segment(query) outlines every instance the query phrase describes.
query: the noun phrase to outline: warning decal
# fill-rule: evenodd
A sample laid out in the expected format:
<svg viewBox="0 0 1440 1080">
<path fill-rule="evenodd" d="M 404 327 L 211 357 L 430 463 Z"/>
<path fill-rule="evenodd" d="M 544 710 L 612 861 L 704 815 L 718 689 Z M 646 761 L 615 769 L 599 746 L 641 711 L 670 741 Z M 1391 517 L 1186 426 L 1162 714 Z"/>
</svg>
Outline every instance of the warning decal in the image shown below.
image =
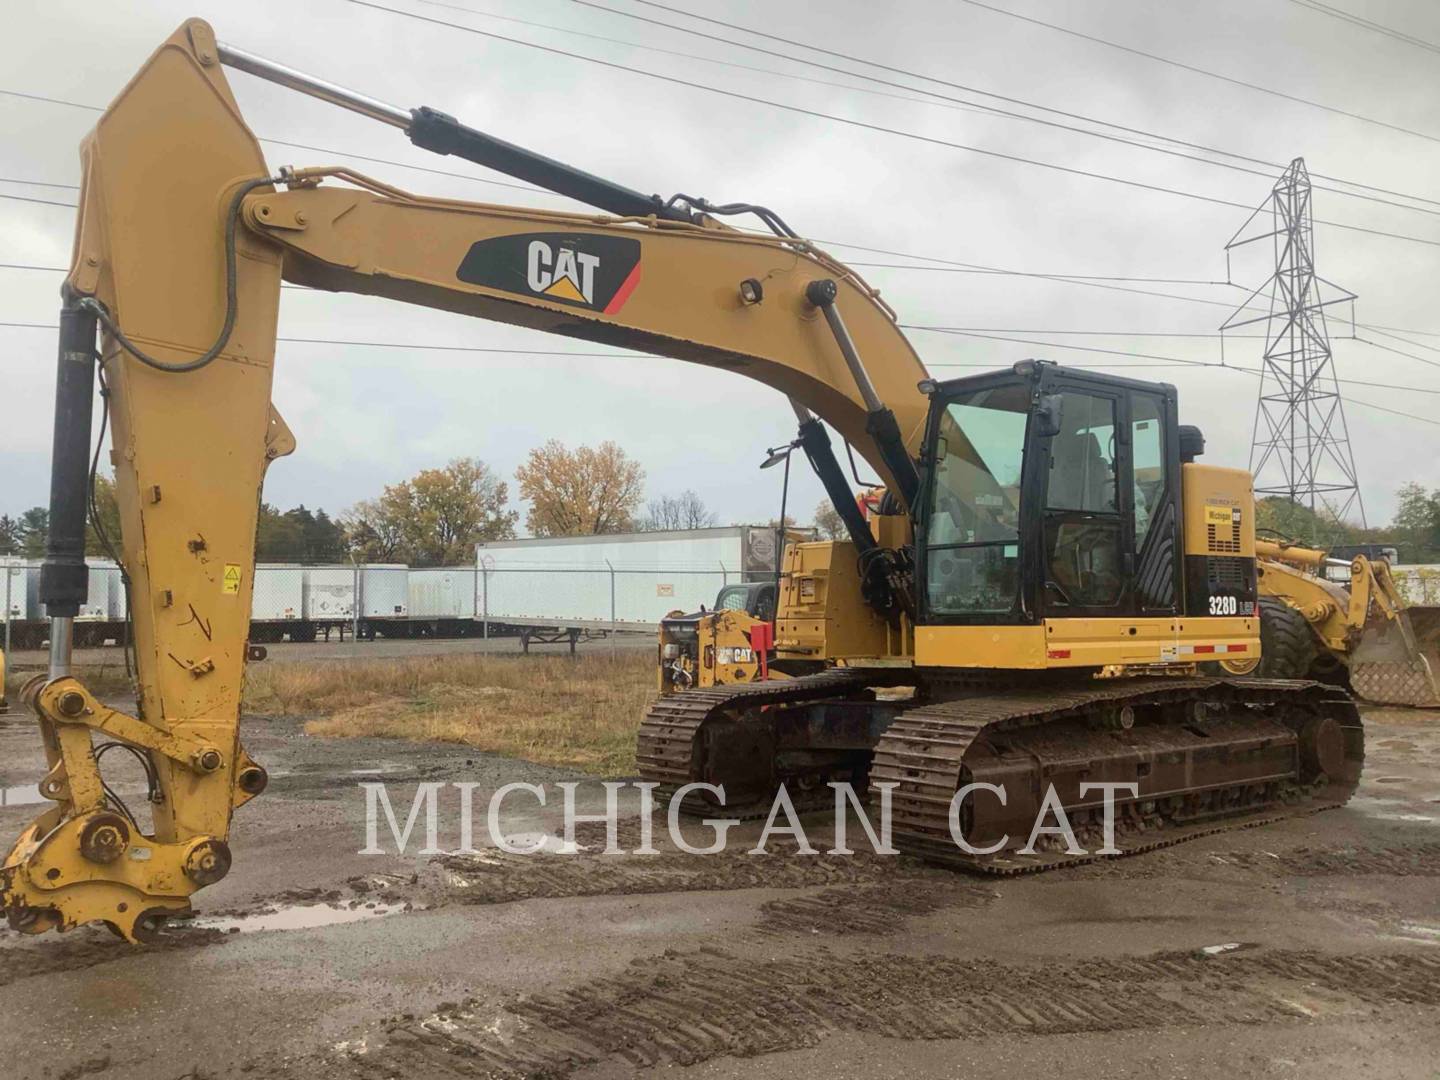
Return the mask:
<svg viewBox="0 0 1440 1080">
<path fill-rule="evenodd" d="M 241 580 L 241 568 L 239 564 L 230 564 L 226 563 L 224 569 L 222 579 L 222 594 L 238 594 Z"/>
</svg>

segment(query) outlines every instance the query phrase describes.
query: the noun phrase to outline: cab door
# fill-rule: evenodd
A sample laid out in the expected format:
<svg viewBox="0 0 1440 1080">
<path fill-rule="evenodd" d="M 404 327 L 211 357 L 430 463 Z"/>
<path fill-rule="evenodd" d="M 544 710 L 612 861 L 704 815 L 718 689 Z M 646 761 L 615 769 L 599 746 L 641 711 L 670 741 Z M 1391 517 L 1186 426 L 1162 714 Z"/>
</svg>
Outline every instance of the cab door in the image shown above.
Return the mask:
<svg viewBox="0 0 1440 1080">
<path fill-rule="evenodd" d="M 1175 539 L 1178 519 L 1178 477 L 1174 462 L 1174 410 L 1165 393 L 1106 383 L 1060 379 L 1046 388 L 1058 399 L 1058 430 L 1047 437 L 1045 483 L 1039 509 L 1038 547 L 1041 606 L 1046 617 L 1130 617 L 1174 612 L 1179 569 Z"/>
<path fill-rule="evenodd" d="M 1058 430 L 1047 437 L 1045 484 L 1040 506 L 1039 539 L 1043 610 L 1049 617 L 1116 616 L 1126 613 L 1127 588 L 1126 555 L 1133 545 L 1123 497 L 1122 395 L 1101 387 L 1060 381 L 1050 388 L 1058 403 Z"/>
</svg>

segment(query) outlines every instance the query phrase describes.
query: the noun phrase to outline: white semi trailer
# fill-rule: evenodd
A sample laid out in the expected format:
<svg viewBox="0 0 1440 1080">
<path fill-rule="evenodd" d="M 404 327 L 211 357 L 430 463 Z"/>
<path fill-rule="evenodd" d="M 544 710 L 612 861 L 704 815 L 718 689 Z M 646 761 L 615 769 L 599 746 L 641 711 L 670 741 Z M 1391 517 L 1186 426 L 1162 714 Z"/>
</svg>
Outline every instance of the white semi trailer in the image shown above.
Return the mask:
<svg viewBox="0 0 1440 1080">
<path fill-rule="evenodd" d="M 664 616 L 677 609 L 692 611 L 712 604 L 723 585 L 773 578 L 776 566 L 777 530 L 764 526 L 734 526 L 703 529 L 485 542 L 476 549 L 480 582 L 476 620 L 518 627 L 523 648 L 533 641 L 576 642 L 582 635 L 614 631 L 654 632 Z"/>
</svg>

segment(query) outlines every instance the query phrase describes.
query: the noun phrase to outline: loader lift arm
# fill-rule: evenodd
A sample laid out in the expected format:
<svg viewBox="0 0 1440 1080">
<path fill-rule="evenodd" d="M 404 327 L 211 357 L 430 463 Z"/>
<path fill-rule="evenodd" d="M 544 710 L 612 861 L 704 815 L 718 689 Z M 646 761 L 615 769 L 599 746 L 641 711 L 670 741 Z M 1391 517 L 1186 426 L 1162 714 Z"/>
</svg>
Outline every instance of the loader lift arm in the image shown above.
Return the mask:
<svg viewBox="0 0 1440 1080">
<path fill-rule="evenodd" d="M 1294 544 L 1269 540 L 1257 542 L 1260 592 L 1284 602 L 1304 617 L 1311 630 L 1322 662 L 1345 675 L 1354 693 L 1374 703 L 1428 707 L 1440 707 L 1440 650 L 1437 646 L 1435 609 L 1412 608 L 1401 593 L 1387 562 L 1358 555 L 1348 561 L 1348 587 L 1326 579 L 1321 573 L 1326 565 L 1346 565 L 1345 561 L 1330 559 L 1325 551 Z"/>
<path fill-rule="evenodd" d="M 720 225 L 715 214 L 751 211 L 773 226 L 779 221 L 765 208 L 648 197 L 484 135 L 430 109 L 401 111 L 218 44 L 209 25 L 192 19 L 172 34 L 112 103 L 82 146 L 84 177 L 61 326 L 51 504 L 52 529 L 41 593 L 52 621 L 50 670 L 24 693 L 40 724 L 49 767 L 40 789 L 54 804 L 24 832 L 0 865 L 0 900 L 14 929 L 33 933 L 101 920 L 132 941 L 142 939 L 230 868 L 228 837 L 233 810 L 264 789 L 267 775 L 238 742 L 260 484 L 269 462 L 293 451 L 296 442 L 270 401 L 281 281 L 328 291 L 362 293 L 736 371 L 783 392 L 795 406 L 804 444 L 862 551 L 876 546 L 852 501 L 818 416 L 851 443 L 904 501 L 914 495 L 914 462 L 925 422 L 924 368 L 877 294 L 852 271 L 783 228 L 767 237 Z M 474 159 L 616 214 L 563 213 L 419 197 L 337 166 L 271 173 L 222 73 L 225 63 L 301 89 L 405 129 L 417 146 Z M 70 623 L 85 592 L 84 546 L 97 330 L 103 331 L 98 356 L 106 386 L 137 666 L 138 713 L 132 717 L 96 699 L 70 671 Z M 157 787 L 149 832 L 108 801 L 93 748 L 96 731 L 137 750 L 149 760 Z"/>
</svg>

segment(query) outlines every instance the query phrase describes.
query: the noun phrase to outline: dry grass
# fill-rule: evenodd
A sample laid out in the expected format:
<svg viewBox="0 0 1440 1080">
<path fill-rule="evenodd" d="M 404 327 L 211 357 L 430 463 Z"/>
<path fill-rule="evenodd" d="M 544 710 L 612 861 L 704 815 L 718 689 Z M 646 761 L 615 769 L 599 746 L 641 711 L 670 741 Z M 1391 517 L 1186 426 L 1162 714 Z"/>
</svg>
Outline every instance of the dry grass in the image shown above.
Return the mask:
<svg viewBox="0 0 1440 1080">
<path fill-rule="evenodd" d="M 635 769 L 634 740 L 641 715 L 655 692 L 654 658 L 649 650 L 625 650 L 612 655 L 596 653 L 578 656 L 433 656 L 379 661 L 252 665 L 248 671 L 245 708 L 263 713 L 312 716 L 304 728 L 310 734 L 328 737 L 384 737 L 458 743 L 543 764 L 557 765 L 599 775 L 632 775 Z"/>
</svg>

